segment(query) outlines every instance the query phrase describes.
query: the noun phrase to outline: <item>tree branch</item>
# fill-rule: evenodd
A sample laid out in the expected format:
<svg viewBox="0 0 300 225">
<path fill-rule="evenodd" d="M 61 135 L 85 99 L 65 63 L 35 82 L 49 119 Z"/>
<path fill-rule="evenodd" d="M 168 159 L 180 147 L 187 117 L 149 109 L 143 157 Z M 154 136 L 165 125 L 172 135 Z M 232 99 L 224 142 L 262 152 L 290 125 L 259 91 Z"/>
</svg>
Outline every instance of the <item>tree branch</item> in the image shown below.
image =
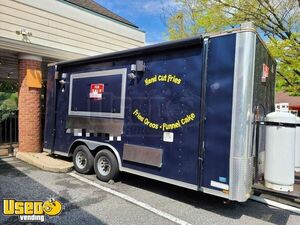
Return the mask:
<svg viewBox="0 0 300 225">
<path fill-rule="evenodd" d="M 277 21 L 281 30 L 286 34 L 289 39 L 291 35 L 291 32 L 287 30 L 284 26 L 282 22 L 275 12 L 275 10 L 271 4 L 270 4 L 269 0 L 264 0 L 270 9 L 270 11 L 269 11 L 274 17 Z"/>
<path fill-rule="evenodd" d="M 278 75 L 280 76 L 285 80 L 288 85 L 293 87 L 294 86 L 283 74 L 279 71 L 277 71 Z"/>
<path fill-rule="evenodd" d="M 299 77 L 300 75 L 300 71 L 296 69 L 293 69 L 294 73 L 296 73 Z"/>
<path fill-rule="evenodd" d="M 281 33 L 285 32 L 280 28 L 280 25 L 276 23 L 268 16 L 262 13 L 262 11 L 256 7 L 252 5 L 249 6 L 255 9 L 252 11 L 248 11 L 242 8 L 235 5 L 228 4 L 228 3 L 221 0 L 215 0 L 217 3 L 221 4 L 226 7 L 235 9 L 239 11 L 244 13 L 246 15 L 250 16 L 249 18 L 245 17 L 243 18 L 244 20 L 251 19 L 255 20 L 261 23 L 265 26 L 265 28 L 261 27 L 260 28 L 265 31 L 265 30 L 274 34 L 275 34 L 276 31 L 276 36 L 284 40 L 288 38 L 286 36 Z M 268 12 L 272 14 L 269 9 L 264 6 L 264 7 Z M 267 23 L 265 20 L 269 20 L 268 21 L 275 26 L 273 26 Z M 255 11 L 259 11 L 261 13 L 253 12 Z M 260 2 L 261 2 L 261 0 L 257 0 Z M 279 28 L 280 30 L 277 29 Z"/>
</svg>

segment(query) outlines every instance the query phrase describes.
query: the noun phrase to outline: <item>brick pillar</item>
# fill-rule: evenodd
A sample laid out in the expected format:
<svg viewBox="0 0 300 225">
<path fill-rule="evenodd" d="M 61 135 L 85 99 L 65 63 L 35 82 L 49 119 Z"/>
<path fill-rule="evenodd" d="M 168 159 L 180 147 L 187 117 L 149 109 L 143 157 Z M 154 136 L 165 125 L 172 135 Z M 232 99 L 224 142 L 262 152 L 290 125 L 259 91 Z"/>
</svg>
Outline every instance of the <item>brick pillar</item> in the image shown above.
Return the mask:
<svg viewBox="0 0 300 225">
<path fill-rule="evenodd" d="M 42 152 L 41 139 L 41 111 L 40 88 L 31 88 L 27 86 L 26 81 L 27 69 L 36 70 L 41 70 L 41 64 L 42 58 L 38 56 L 31 55 L 25 54 L 19 54 L 19 98 L 18 102 L 19 116 L 19 152 Z"/>
</svg>

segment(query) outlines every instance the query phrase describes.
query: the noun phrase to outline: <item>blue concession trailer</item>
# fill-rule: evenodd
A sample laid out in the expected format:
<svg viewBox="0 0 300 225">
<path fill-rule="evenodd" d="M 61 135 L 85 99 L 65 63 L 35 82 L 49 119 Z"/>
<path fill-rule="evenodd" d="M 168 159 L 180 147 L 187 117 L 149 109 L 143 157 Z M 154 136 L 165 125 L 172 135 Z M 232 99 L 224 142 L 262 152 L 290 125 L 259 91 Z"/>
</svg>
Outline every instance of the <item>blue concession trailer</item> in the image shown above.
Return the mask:
<svg viewBox="0 0 300 225">
<path fill-rule="evenodd" d="M 73 157 L 74 167 L 79 173 L 90 173 L 93 169 L 100 180 L 107 181 L 114 178 L 119 171 L 130 173 L 238 201 L 246 201 L 251 195 L 253 182 L 259 174 L 255 135 L 255 118 L 259 120 L 274 109 L 275 63 L 255 30 L 250 27 L 243 27 L 216 35 L 200 36 L 96 56 L 49 65 L 47 87 L 46 116 L 44 138 L 44 149 L 55 154 Z"/>
</svg>

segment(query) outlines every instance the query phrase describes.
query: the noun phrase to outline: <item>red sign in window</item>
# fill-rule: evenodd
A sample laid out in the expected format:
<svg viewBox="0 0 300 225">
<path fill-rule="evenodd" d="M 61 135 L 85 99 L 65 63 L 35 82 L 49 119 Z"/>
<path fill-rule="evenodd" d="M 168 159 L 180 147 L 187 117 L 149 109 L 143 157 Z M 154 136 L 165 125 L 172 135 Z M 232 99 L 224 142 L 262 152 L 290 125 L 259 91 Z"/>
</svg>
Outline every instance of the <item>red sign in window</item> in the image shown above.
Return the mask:
<svg viewBox="0 0 300 225">
<path fill-rule="evenodd" d="M 263 77 L 268 77 L 269 75 L 269 67 L 265 64 L 263 64 Z"/>
<path fill-rule="evenodd" d="M 101 99 L 102 98 L 102 94 L 104 91 L 104 84 L 92 84 L 91 83 L 90 88 L 89 98 Z"/>
<path fill-rule="evenodd" d="M 265 64 L 263 64 L 263 73 L 261 78 L 261 82 L 266 83 L 267 78 L 269 75 L 269 67 Z"/>
</svg>

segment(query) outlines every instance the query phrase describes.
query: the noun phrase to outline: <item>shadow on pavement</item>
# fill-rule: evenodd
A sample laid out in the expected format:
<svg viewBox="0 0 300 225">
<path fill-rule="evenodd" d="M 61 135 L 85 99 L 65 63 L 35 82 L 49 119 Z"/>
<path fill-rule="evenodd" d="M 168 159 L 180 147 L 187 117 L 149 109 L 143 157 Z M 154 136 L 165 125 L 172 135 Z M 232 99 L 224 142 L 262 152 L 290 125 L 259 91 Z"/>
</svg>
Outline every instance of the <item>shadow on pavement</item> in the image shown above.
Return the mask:
<svg viewBox="0 0 300 225">
<path fill-rule="evenodd" d="M 243 216 L 247 216 L 271 223 L 281 225 L 287 224 L 288 219 L 290 215 L 293 215 L 293 213 L 274 208 L 269 208 L 268 206 L 248 200 L 247 202 L 242 203 L 233 201 L 228 204 L 224 204 L 224 199 L 219 197 L 203 193 L 190 190 L 172 185 L 157 181 L 134 175 L 126 173 L 122 173 L 116 182 L 121 182 L 128 185 L 143 189 L 161 195 L 171 198 L 176 200 L 193 206 L 196 208 L 200 208 L 205 210 L 210 211 L 222 216 L 234 219 L 238 219 Z"/>
<path fill-rule="evenodd" d="M 12 198 L 18 200 L 39 200 L 43 201 L 47 200 L 50 196 L 62 202 L 64 208 L 62 212 L 59 216 L 50 217 L 46 216 L 44 224 L 69 224 L 73 225 L 80 224 L 95 224 L 104 225 L 105 223 L 100 220 L 86 211 L 82 210 L 80 206 L 71 202 L 67 199 L 60 196 L 51 190 L 25 175 L 27 170 L 24 171 L 24 173 L 16 169 L 11 165 L 0 158 L 0 224 L 42 224 L 40 223 L 19 222 L 18 216 L 4 216 L 3 211 L 2 204 L 3 198 Z"/>
<path fill-rule="evenodd" d="M 258 220 L 280 225 L 286 225 L 290 215 L 293 215 L 293 213 L 274 208 L 270 208 L 265 205 L 250 201 L 242 203 L 236 202 L 230 202 L 228 205 L 223 203 L 224 199 L 215 196 L 194 191 L 172 185 L 130 174 L 126 173 L 121 173 L 116 183 L 121 182 L 127 185 L 152 192 L 192 206 L 197 209 L 201 209 L 212 212 L 225 217 L 237 220 L 244 216 L 255 218 Z M 52 195 L 62 202 L 65 208 L 60 216 L 45 219 L 47 224 L 104 224 L 102 221 L 81 208 L 83 206 L 91 204 L 90 200 L 85 203 L 84 201 L 73 203 L 69 201 L 68 195 L 61 193 L 65 198 L 55 193 L 48 188 L 35 181 L 26 175 L 26 169 L 22 172 L 16 169 L 11 165 L 0 159 L 0 224 L 15 224 L 19 222 L 17 217 L 4 217 L 2 214 L 2 198 L 14 198 L 18 200 L 46 200 Z M 68 181 L 60 180 L 68 188 L 74 188 L 74 184 L 68 184 Z M 95 202 L 100 199 L 94 199 Z"/>
</svg>

